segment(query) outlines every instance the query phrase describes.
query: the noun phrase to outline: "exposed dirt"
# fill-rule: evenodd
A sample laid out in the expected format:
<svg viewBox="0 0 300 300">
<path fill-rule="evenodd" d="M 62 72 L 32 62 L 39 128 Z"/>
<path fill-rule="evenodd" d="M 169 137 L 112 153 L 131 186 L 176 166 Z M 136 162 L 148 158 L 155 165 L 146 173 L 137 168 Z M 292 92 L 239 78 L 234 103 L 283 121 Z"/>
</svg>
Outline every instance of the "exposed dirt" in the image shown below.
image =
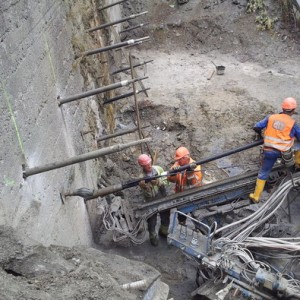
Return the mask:
<svg viewBox="0 0 300 300">
<path fill-rule="evenodd" d="M 144 125 L 151 125 L 144 130 L 146 136 L 152 136 L 151 148 L 159 152 L 157 163 L 166 169 L 170 166 L 175 149 L 181 145 L 187 146 L 196 160 L 251 142 L 253 138 L 251 127 L 267 113 L 279 111 L 279 105 L 283 98 L 290 96 L 300 99 L 299 89 L 300 65 L 299 32 L 290 32 L 287 25 L 278 21 L 272 31 L 257 31 L 254 14 L 246 14 L 246 1 L 205 1 L 191 0 L 186 4 L 178 7 L 174 1 L 149 1 L 132 1 L 127 7 L 127 15 L 145 10 L 150 11 L 144 21 L 150 22 L 147 26 L 123 36 L 123 38 L 150 36 L 151 41 L 132 51 L 137 60 L 154 59 L 153 63 L 138 69 L 139 74 L 145 72 L 150 78 L 144 83 L 150 87 L 149 97 L 140 96 L 141 106 L 141 118 Z M 163 239 L 157 248 L 151 247 L 148 241 L 142 245 L 135 246 L 127 242 L 114 244 L 109 233 L 104 234 L 101 228 L 95 234 L 101 234 L 95 237 L 101 249 L 109 253 L 120 254 L 137 262 L 132 262 L 113 256 L 107 256 L 93 249 L 71 249 L 56 247 L 47 249 L 30 246 L 25 247 L 20 239 L 5 229 L 1 233 L 1 299 L 138 299 L 142 293 L 122 291 L 119 284 L 141 279 L 140 275 L 146 272 L 150 279 L 160 274 L 152 268 L 142 270 L 139 261 L 146 262 L 162 273 L 162 280 L 170 286 L 170 296 L 175 300 L 190 299 L 190 294 L 196 287 L 195 280 L 196 264 L 177 249 L 169 248 Z M 258 149 L 221 160 L 205 167 L 218 179 L 247 170 L 258 161 Z M 136 154 L 128 151 L 126 156 L 112 156 L 106 161 L 105 170 L 112 183 L 139 175 L 139 170 L 135 162 Z M 116 104 L 119 113 L 117 120 L 118 126 L 132 126 L 135 121 L 133 105 L 129 102 Z M 212 62 L 225 66 L 225 74 L 209 77 L 215 68 Z M 135 188 L 124 192 L 125 199 L 139 198 L 139 190 Z M 269 5 L 269 12 L 280 17 L 280 7 L 273 3 Z M 135 20 L 132 25 L 140 22 Z"/>
<path fill-rule="evenodd" d="M 137 261 L 130 261 L 123 257 L 104 253 L 92 248 L 71 248 L 55 246 L 51 246 L 47 248 L 38 245 L 30 244 L 30 241 L 25 241 L 10 228 L 0 227 L 0 234 L 1 239 L 0 248 L 1 280 L 0 298 L 5 300 L 12 299 L 118 299 L 140 299 L 144 294 L 145 287 L 138 290 L 125 290 L 120 287 L 124 284 L 141 280 L 146 278 L 148 282 L 147 287 L 153 283 L 160 275 L 158 271 L 151 267 Z"/>
<path fill-rule="evenodd" d="M 279 19 L 271 31 L 260 31 L 256 28 L 255 15 L 246 12 L 247 2 L 242 0 L 236 1 L 201 1 L 191 0 L 186 5 L 177 6 L 175 1 L 137 1 L 126 6 L 130 14 L 148 10 L 149 14 L 143 20 L 133 21 L 130 26 L 149 21 L 148 26 L 126 34 L 122 39 L 135 38 L 149 35 L 152 39 L 138 48 L 130 50 L 137 61 L 155 60 L 154 62 L 138 69 L 138 74 L 150 76 L 143 84 L 151 88 L 148 97 L 139 96 L 141 118 L 144 126 L 150 125 L 144 129 L 145 136 L 154 138 L 150 144 L 152 152 L 158 150 L 158 164 L 167 169 L 171 166 L 175 149 L 181 145 L 188 146 L 194 159 L 199 160 L 252 142 L 254 137 L 253 124 L 268 114 L 280 111 L 280 103 L 285 97 L 292 96 L 300 100 L 298 85 L 300 74 L 300 45 L 299 32 L 289 24 L 281 22 L 281 8 L 279 4 L 269 3 L 268 8 L 269 15 Z M 196 264 L 177 250 L 167 247 L 164 241 L 160 241 L 160 247 L 152 248 L 148 242 L 140 246 L 118 244 L 114 246 L 103 235 L 100 241 L 115 252 L 134 259 L 145 261 L 159 270 L 162 274 L 162 280 L 170 285 L 170 297 L 177 299 L 189 299 L 191 291 L 197 287 L 194 282 L 195 268 Z M 243 172 L 257 166 L 259 162 L 259 149 L 252 149 L 206 165 L 205 168 L 216 180 Z M 133 126 L 135 122 L 135 114 L 133 102 L 120 101 L 116 107 L 121 113 L 117 121 L 119 126 Z M 139 173 L 134 154 L 128 152 L 128 156 L 117 166 L 127 173 L 128 178 L 137 177 Z M 130 201 L 139 197 L 139 189 L 133 188 L 124 192 L 124 198 Z M 215 69 L 214 64 L 226 66 L 224 75 L 211 74 Z M 110 178 L 114 180 L 113 175 L 124 177 L 116 170 Z"/>
</svg>

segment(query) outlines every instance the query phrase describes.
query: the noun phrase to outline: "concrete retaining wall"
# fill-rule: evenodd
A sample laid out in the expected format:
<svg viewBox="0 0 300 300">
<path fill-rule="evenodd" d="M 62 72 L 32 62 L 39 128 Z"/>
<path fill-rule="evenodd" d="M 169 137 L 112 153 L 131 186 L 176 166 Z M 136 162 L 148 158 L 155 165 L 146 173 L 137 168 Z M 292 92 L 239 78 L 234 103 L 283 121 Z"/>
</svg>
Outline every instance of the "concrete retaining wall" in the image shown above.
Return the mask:
<svg viewBox="0 0 300 300">
<path fill-rule="evenodd" d="M 80 74 L 79 64 L 74 64 L 73 39 L 75 33 L 86 30 L 80 18 L 80 7 L 91 7 L 94 1 L 60 1 L 48 0 L 34 1 L 2 0 L 0 6 L 0 131 L 0 165 L 1 169 L 0 184 L 0 224 L 12 226 L 27 237 L 45 245 L 56 244 L 69 246 L 79 244 L 91 244 L 92 237 L 88 215 L 82 199 L 78 197 L 69 198 L 63 206 L 59 193 L 81 187 L 96 187 L 97 171 L 95 161 L 90 161 L 43 173 L 23 179 L 22 172 L 22 164 L 29 168 L 63 160 L 96 149 L 96 145 L 81 136 L 80 132 L 90 129 L 90 123 L 94 123 L 101 128 L 101 120 L 96 98 L 91 97 L 81 101 L 69 103 L 59 107 L 56 99 L 58 95 L 64 97 L 76 94 L 93 88 L 93 82 L 88 86 L 84 87 L 87 83 Z M 78 26 L 74 28 L 73 19 L 77 19 Z M 78 11 L 74 10 L 78 5 Z"/>
</svg>

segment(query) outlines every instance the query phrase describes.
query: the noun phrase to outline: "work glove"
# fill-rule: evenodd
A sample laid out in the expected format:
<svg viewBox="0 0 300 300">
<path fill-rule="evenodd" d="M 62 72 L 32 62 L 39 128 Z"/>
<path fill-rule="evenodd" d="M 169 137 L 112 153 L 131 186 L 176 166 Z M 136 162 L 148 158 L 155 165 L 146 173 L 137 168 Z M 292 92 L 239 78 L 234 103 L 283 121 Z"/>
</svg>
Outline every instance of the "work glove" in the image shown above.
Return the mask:
<svg viewBox="0 0 300 300">
<path fill-rule="evenodd" d="M 253 130 L 255 131 L 255 135 L 254 139 L 255 141 L 263 139 L 262 130 L 254 127 Z"/>
<path fill-rule="evenodd" d="M 254 141 L 258 141 L 264 138 L 263 137 L 261 134 L 261 133 L 255 133 L 254 140 Z"/>
<path fill-rule="evenodd" d="M 189 166 L 190 171 L 191 170 L 195 170 L 197 166 L 198 165 L 194 162 L 192 162 Z"/>
<path fill-rule="evenodd" d="M 145 188 L 146 184 L 144 180 L 143 180 L 139 182 L 139 186 L 142 188 Z"/>
<path fill-rule="evenodd" d="M 146 184 L 144 180 L 140 181 L 139 184 L 140 188 L 141 188 L 147 191 L 150 191 L 150 187 L 147 183 Z"/>
<path fill-rule="evenodd" d="M 170 171 L 170 176 L 174 176 L 178 173 L 180 172 L 176 171 L 181 167 L 179 166 L 175 166 L 171 168 Z"/>
<path fill-rule="evenodd" d="M 157 179 L 153 179 L 155 180 L 151 180 L 151 184 L 154 186 L 157 186 L 155 185 L 159 186 L 159 180 Z"/>
<path fill-rule="evenodd" d="M 174 166 L 174 167 L 170 169 L 172 170 L 177 170 L 181 167 L 179 166 Z"/>
</svg>

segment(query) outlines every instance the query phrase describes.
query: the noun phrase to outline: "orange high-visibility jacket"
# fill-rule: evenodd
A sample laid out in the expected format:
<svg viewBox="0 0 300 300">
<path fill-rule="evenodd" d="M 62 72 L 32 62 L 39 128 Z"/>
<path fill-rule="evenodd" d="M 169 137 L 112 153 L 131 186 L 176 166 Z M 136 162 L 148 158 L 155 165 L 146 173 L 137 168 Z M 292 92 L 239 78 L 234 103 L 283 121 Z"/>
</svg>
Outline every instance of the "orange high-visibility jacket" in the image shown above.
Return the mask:
<svg viewBox="0 0 300 300">
<path fill-rule="evenodd" d="M 202 166 L 198 165 L 195 170 L 191 171 L 186 170 L 182 172 L 169 176 L 168 177 L 168 181 L 176 183 L 175 188 L 175 192 L 180 192 L 185 190 L 191 188 L 202 185 L 202 176 L 201 167 Z M 176 163 L 170 168 L 172 169 L 179 166 L 178 162 L 174 162 Z M 195 161 L 194 160 L 190 158 L 189 164 L 190 164 Z"/>
<path fill-rule="evenodd" d="M 289 150 L 293 146 L 294 140 L 290 135 L 292 129 L 296 121 L 290 116 L 286 114 L 275 114 L 270 116 L 268 120 L 268 124 L 264 134 L 264 144 L 266 147 L 270 147 L 278 150 L 282 152 Z"/>
</svg>

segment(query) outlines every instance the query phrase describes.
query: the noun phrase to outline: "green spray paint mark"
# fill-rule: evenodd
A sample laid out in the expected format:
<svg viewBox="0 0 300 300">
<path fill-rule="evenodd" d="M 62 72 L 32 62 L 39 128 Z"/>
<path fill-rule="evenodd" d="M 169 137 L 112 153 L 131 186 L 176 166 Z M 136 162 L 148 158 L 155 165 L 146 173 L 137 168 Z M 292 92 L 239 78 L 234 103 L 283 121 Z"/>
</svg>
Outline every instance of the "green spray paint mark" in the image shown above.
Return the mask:
<svg viewBox="0 0 300 300">
<path fill-rule="evenodd" d="M 13 111 L 12 106 L 10 102 L 8 93 L 7 92 L 3 83 L 2 81 L 1 84 L 1 89 L 2 91 L 8 107 L 11 118 L 12 121 L 15 129 L 18 141 L 21 151 L 24 157 L 24 150 L 23 145 L 18 128 L 15 117 Z"/>
<path fill-rule="evenodd" d="M 15 181 L 14 180 L 7 177 L 6 176 L 5 174 L 4 178 L 4 182 L 5 186 L 7 186 L 11 187 L 15 185 Z"/>
<path fill-rule="evenodd" d="M 56 77 L 54 67 L 52 60 L 51 54 L 50 51 L 49 45 L 47 41 L 47 39 L 45 33 L 43 33 L 43 35 L 46 47 L 46 51 L 48 55 L 49 61 L 51 66 L 52 74 L 54 80 L 56 83 Z"/>
</svg>

